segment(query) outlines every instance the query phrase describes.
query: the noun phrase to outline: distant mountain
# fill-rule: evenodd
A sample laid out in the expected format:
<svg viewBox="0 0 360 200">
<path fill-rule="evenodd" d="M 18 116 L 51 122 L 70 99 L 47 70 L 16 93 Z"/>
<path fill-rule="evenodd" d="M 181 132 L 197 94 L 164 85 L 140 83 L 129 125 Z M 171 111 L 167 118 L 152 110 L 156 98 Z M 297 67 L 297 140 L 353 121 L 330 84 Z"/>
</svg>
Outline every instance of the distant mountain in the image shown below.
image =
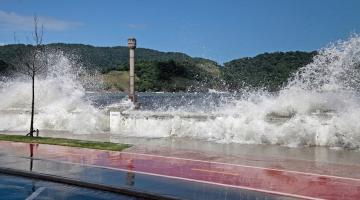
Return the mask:
<svg viewBox="0 0 360 200">
<path fill-rule="evenodd" d="M 137 89 L 141 91 L 207 91 L 208 88 L 237 90 L 244 86 L 257 87 L 265 87 L 271 90 L 277 90 L 284 84 L 291 74 L 301 67 L 309 63 L 316 52 L 285 52 L 266 53 L 253 57 L 247 57 L 233 60 L 226 63 L 222 66 L 211 60 L 202 58 L 195 58 L 179 52 L 163 52 L 155 50 L 142 48 L 136 49 L 136 71 Z M 125 73 L 128 69 L 128 48 L 123 46 L 109 47 L 97 47 L 89 45 L 56 43 L 45 45 L 50 49 L 60 50 L 90 71 L 97 71 L 101 72 L 106 84 L 104 88 L 114 90 L 126 90 L 127 82 Z M 11 65 L 16 57 L 16 49 L 23 48 L 27 48 L 27 45 L 10 45 L 0 46 L 0 76 L 8 76 L 11 72 L 12 67 Z"/>
<path fill-rule="evenodd" d="M 128 47 L 121 46 L 109 47 L 97 47 L 89 45 L 79 44 L 74 44 L 54 43 L 46 45 L 49 49 L 55 49 L 63 51 L 67 55 L 76 55 L 79 62 L 82 62 L 84 66 L 90 69 L 94 69 L 106 71 L 106 70 L 118 68 L 120 66 L 128 64 L 128 59 L 129 52 Z M 215 62 L 206 59 L 198 58 L 194 58 L 187 55 L 183 53 L 173 52 L 163 52 L 155 50 L 142 48 L 136 48 L 136 58 L 138 62 L 147 61 L 164 61 L 173 60 L 179 62 L 185 62 L 183 61 L 198 63 L 206 63 L 210 62 L 216 64 Z M 26 48 L 27 45 L 20 44 L 18 45 L 6 45 L 0 46 L 0 60 L 7 62 L 11 62 L 15 57 L 15 50 L 18 48 Z"/>
<path fill-rule="evenodd" d="M 280 52 L 268 53 L 260 54 L 254 57 L 247 57 L 233 60 L 224 64 L 223 71 L 223 77 L 226 81 L 230 90 L 236 90 L 244 86 L 249 86 L 253 88 L 265 88 L 271 91 L 278 90 L 284 84 L 285 84 L 289 77 L 301 67 L 305 66 L 311 62 L 316 52 L 304 52 L 296 51 L 294 52 Z"/>
<path fill-rule="evenodd" d="M 173 52 L 163 52 L 150 49 L 136 48 L 136 72 L 138 84 L 138 90 L 145 91 L 156 91 L 161 90 L 165 91 L 194 90 L 200 91 L 215 87 L 221 75 L 220 66 L 215 62 L 207 59 L 191 57 L 183 53 Z M 51 50 L 59 50 L 76 62 L 90 71 L 98 71 L 103 74 L 107 74 L 112 71 L 128 71 L 128 66 L 129 52 L 128 47 L 119 46 L 115 47 L 95 47 L 90 45 L 54 43 L 45 46 Z M 11 68 L 9 63 L 14 63 L 16 56 L 17 49 L 24 49 L 29 46 L 21 44 L 19 45 L 10 45 L 0 46 L 0 65 L 0 70 L 8 72 Z M 125 90 L 125 83 L 117 83 L 118 79 L 114 78 L 114 72 L 104 77 L 108 83 L 105 87 L 111 89 Z M 122 78 L 119 80 L 126 81 L 126 79 Z"/>
</svg>

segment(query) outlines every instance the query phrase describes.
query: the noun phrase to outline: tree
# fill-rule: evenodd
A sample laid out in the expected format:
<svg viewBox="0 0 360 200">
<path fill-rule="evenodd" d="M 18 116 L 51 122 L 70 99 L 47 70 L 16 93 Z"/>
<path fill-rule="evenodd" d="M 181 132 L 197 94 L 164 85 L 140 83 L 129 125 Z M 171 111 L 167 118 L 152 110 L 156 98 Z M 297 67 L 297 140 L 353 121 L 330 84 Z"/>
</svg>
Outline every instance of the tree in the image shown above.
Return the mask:
<svg viewBox="0 0 360 200">
<path fill-rule="evenodd" d="M 17 50 L 17 57 L 18 57 L 13 65 L 14 65 L 16 71 L 27 76 L 31 78 L 32 83 L 31 116 L 30 128 L 28 136 L 33 137 L 33 133 L 36 132 L 34 128 L 34 121 L 35 99 L 35 77 L 39 74 L 43 73 L 46 69 L 48 60 L 46 51 L 45 46 L 42 42 L 43 36 L 43 25 L 39 30 L 39 22 L 38 17 L 34 14 L 34 24 L 33 41 L 33 45 L 26 45 L 24 49 L 20 46 Z M 15 38 L 16 41 L 16 35 Z"/>
</svg>

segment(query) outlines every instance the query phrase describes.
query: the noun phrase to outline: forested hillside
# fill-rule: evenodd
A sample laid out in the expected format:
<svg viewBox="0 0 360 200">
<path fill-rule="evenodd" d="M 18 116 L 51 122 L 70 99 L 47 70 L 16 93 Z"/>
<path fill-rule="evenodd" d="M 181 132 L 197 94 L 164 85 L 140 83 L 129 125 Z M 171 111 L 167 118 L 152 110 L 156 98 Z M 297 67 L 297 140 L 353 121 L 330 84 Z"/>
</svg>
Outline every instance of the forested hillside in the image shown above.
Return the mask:
<svg viewBox="0 0 360 200">
<path fill-rule="evenodd" d="M 239 59 L 233 60 L 224 64 L 223 73 L 224 71 L 224 78 L 228 84 L 229 89 L 236 90 L 244 86 L 248 86 L 258 88 L 265 88 L 272 91 L 278 90 L 297 69 L 310 63 L 312 59 L 316 52 L 303 52 L 298 51 L 294 52 L 285 52 L 266 53 L 258 55 L 254 57 L 247 57 Z"/>
<path fill-rule="evenodd" d="M 291 74 L 301 67 L 309 63 L 316 52 L 284 52 L 266 53 L 258 55 L 254 57 L 246 57 L 230 61 L 221 66 L 215 62 L 207 59 L 191 57 L 183 53 L 173 52 L 162 52 L 150 49 L 138 48 L 136 51 L 136 73 L 137 89 L 140 91 L 207 91 L 208 88 L 213 88 L 221 90 L 238 90 L 245 86 L 257 88 L 264 87 L 273 91 L 278 89 L 284 84 Z M 125 91 L 127 86 L 128 54 L 128 48 L 120 46 L 116 47 L 96 47 L 88 45 L 78 44 L 67 44 L 58 43 L 45 45 L 50 49 L 59 50 L 74 59 L 91 72 L 96 71 L 100 73 L 106 84 L 104 89 L 119 90 Z M 0 47 L 0 76 L 8 76 L 13 74 L 11 63 L 17 58 L 17 49 L 23 49 L 28 47 L 25 45 L 6 45 Z"/>
<path fill-rule="evenodd" d="M 128 47 L 121 46 L 111 47 L 97 47 L 89 45 L 79 44 L 71 44 L 55 43 L 46 45 L 50 49 L 54 49 L 63 51 L 67 55 L 76 55 L 81 63 L 82 62 L 84 66 L 90 69 L 94 69 L 99 70 L 105 72 L 114 69 L 127 67 L 128 61 Z M 173 52 L 162 52 L 154 50 L 141 48 L 136 48 L 136 56 L 137 62 L 148 61 L 165 61 L 172 60 L 180 62 L 190 62 L 199 63 L 203 62 L 207 63 L 212 61 L 206 59 L 198 58 L 193 58 L 183 53 Z M 27 45 L 19 44 L 21 45 L 8 45 L 0 46 L 0 60 L 11 63 L 12 60 L 16 58 L 16 49 L 23 49 L 27 47 Z"/>
</svg>

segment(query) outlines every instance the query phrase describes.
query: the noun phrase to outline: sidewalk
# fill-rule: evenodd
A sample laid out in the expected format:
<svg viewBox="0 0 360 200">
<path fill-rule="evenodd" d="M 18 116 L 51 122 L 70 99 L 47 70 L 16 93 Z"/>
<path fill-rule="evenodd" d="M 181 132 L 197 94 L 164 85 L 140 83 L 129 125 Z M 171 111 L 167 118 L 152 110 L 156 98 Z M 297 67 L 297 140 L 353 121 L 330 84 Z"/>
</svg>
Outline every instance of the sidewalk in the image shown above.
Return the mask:
<svg viewBox="0 0 360 200">
<path fill-rule="evenodd" d="M 242 152 L 237 155 L 227 154 L 219 154 L 193 150 L 167 147 L 143 146 L 137 145 L 123 152 L 116 152 L 47 145 L 35 145 L 0 141 L 0 167 L 4 167 L 50 174 L 90 182 L 119 187 L 126 187 L 163 195 L 167 195 L 183 199 L 236 199 L 241 198 L 276 199 L 293 198 L 316 199 L 360 199 L 360 169 L 356 162 L 340 164 L 331 159 L 316 160 L 306 159 L 310 156 L 287 157 L 276 154 L 271 156 L 254 151 L 246 153 Z M 257 148 L 252 145 L 244 148 Z M 32 150 L 33 158 L 29 159 Z M 264 147 L 256 147 L 260 149 Z"/>
<path fill-rule="evenodd" d="M 278 199 L 278 197 L 270 194 L 262 193 L 223 186 L 185 180 L 180 178 L 170 177 L 141 170 L 146 165 L 149 158 L 143 159 L 130 156 L 128 153 L 114 152 L 58 146 L 40 144 L 38 145 L 0 141 L 0 169 L 4 168 L 25 171 L 70 179 L 83 182 L 97 184 L 116 188 L 125 189 L 158 195 L 162 197 L 166 197 L 178 199 L 271 199 Z M 148 169 L 161 168 L 161 162 Z M 32 147 L 33 157 L 30 157 Z"/>
</svg>

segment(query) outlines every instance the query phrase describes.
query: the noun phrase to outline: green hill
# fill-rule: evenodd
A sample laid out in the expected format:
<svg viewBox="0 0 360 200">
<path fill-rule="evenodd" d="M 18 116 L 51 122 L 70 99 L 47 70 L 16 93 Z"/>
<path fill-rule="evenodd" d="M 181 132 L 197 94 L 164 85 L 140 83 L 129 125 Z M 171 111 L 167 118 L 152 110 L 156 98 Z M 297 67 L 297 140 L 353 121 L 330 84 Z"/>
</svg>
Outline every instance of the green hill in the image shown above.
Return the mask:
<svg viewBox="0 0 360 200">
<path fill-rule="evenodd" d="M 215 87 L 218 82 L 214 80 L 220 79 L 221 73 L 220 66 L 215 62 L 207 59 L 191 57 L 183 53 L 173 52 L 162 52 L 150 49 L 138 48 L 136 51 L 136 71 L 138 86 L 138 90 L 145 91 L 156 91 L 161 90 L 165 91 L 194 90 L 203 90 Z M 128 47 L 119 46 L 115 47 L 95 47 L 90 45 L 76 44 L 70 44 L 57 43 L 46 45 L 49 50 L 59 50 L 83 66 L 90 72 L 97 71 L 101 72 L 105 80 L 105 88 L 111 89 L 125 90 L 124 77 L 121 83 L 115 83 L 114 75 L 115 71 L 119 71 L 119 74 L 124 74 L 128 69 Z M 8 63 L 13 63 L 16 57 L 16 50 L 27 48 L 27 45 L 6 45 L 0 47 L 0 73 L 8 73 L 11 68 Z"/>
<path fill-rule="evenodd" d="M 260 54 L 254 57 L 247 57 L 239 59 L 233 60 L 224 64 L 223 72 L 224 74 L 224 78 L 228 85 L 229 89 L 236 90 L 244 86 L 249 86 L 253 88 L 265 88 L 271 91 L 278 90 L 282 85 L 286 83 L 287 79 L 296 71 L 300 68 L 311 62 L 313 57 L 317 52 L 303 52 L 297 51 L 295 52 L 282 52 L 268 53 Z"/>
<path fill-rule="evenodd" d="M 163 52 L 150 49 L 138 48 L 136 51 L 136 62 L 137 90 L 142 91 L 205 91 L 209 88 L 224 90 L 237 90 L 245 86 L 256 88 L 264 87 L 272 91 L 279 89 L 293 73 L 299 68 L 309 63 L 317 52 L 284 52 L 266 53 L 251 57 L 236 59 L 226 63 L 222 67 L 213 61 L 208 59 L 191 57 L 183 53 L 175 52 Z M 100 78 L 104 79 L 105 89 L 125 91 L 127 87 L 128 55 L 128 48 L 123 46 L 109 47 L 97 47 L 89 45 L 56 43 L 45 45 L 50 49 L 55 50 L 59 50 L 80 64 L 75 66 L 83 66 L 90 72 L 96 71 L 101 72 Z M 0 76 L 8 76 L 12 74 L 12 67 L 11 65 L 16 57 L 16 49 L 27 48 L 27 45 L 6 45 L 0 47 Z"/>
</svg>

